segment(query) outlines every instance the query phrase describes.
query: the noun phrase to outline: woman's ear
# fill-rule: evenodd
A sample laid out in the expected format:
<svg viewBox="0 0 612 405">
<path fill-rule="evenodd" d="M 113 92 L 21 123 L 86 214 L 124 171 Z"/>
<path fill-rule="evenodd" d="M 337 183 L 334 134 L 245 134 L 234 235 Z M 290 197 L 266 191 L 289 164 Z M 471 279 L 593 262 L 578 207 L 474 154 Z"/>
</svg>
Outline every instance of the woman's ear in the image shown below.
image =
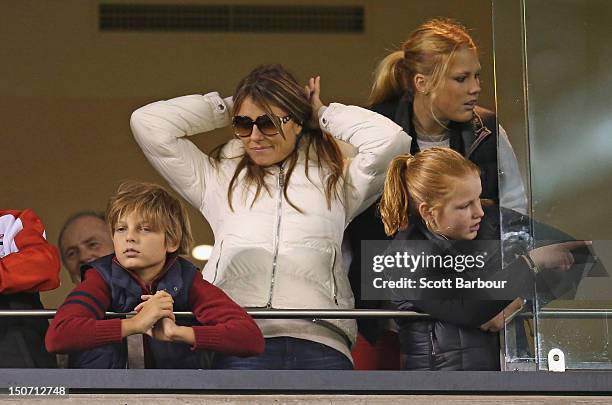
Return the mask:
<svg viewBox="0 0 612 405">
<path fill-rule="evenodd" d="M 428 93 L 428 77 L 422 74 L 418 73 L 414 75 L 413 82 L 416 92 L 425 95 Z"/>
<path fill-rule="evenodd" d="M 302 131 L 303 129 L 303 125 L 299 124 L 300 123 L 295 123 L 296 133 L 297 134 L 299 135 Z"/>
</svg>

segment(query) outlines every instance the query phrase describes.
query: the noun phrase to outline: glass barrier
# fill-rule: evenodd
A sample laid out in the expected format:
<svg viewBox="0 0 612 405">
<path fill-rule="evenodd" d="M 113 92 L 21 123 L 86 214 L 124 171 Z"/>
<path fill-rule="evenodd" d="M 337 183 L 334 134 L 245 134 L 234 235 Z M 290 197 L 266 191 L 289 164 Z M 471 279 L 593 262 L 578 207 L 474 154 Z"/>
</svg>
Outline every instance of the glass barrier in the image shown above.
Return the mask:
<svg viewBox="0 0 612 405">
<path fill-rule="evenodd" d="M 564 282 L 553 285 L 536 278 L 535 299 L 527 302 L 527 311 L 533 311 L 535 318 L 524 315 L 509 323 L 505 331 L 506 369 L 611 369 L 609 318 L 612 314 L 612 280 L 607 269 L 612 268 L 612 216 L 609 202 L 612 195 L 612 147 L 608 134 L 612 128 L 609 116 L 609 95 L 612 90 L 610 67 L 612 55 L 609 45 L 612 29 L 607 22 L 612 15 L 612 4 L 604 0 L 583 1 L 573 0 L 548 1 L 542 0 L 524 0 L 520 2 L 494 2 L 495 46 L 497 73 L 497 95 L 500 120 L 504 121 L 504 111 L 513 118 L 515 127 L 525 129 L 524 136 L 518 135 L 512 142 L 526 150 L 523 166 L 528 186 L 530 222 L 523 230 L 503 229 L 502 241 L 512 243 L 521 238 L 533 248 L 551 241 L 585 240 L 593 241 L 592 247 L 572 250 L 575 264 L 569 272 L 559 271 L 556 277 Z M 512 108 L 504 109 L 504 77 L 513 79 L 513 86 L 522 82 L 523 95 L 517 94 L 518 104 L 523 104 L 524 115 L 516 108 L 512 117 Z M 517 76 L 503 75 L 508 66 L 504 57 L 512 46 L 522 46 L 522 61 L 510 61 L 521 69 Z M 518 34 L 515 27 L 505 32 L 511 21 L 520 21 L 522 44 L 510 39 Z"/>
</svg>

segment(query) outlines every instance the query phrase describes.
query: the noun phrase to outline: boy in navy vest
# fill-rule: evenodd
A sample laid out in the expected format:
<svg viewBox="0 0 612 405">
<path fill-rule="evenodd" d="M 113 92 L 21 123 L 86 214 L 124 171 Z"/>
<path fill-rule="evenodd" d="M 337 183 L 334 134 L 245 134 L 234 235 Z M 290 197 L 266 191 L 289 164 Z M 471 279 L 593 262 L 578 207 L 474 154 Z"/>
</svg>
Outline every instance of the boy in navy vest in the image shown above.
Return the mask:
<svg viewBox="0 0 612 405">
<path fill-rule="evenodd" d="M 149 368 L 202 368 L 200 349 L 244 356 L 259 354 L 263 351 L 264 341 L 261 332 L 248 314 L 219 289 L 205 281 L 196 266 L 177 255 L 187 253 L 192 237 L 186 210 L 180 202 L 160 186 L 144 183 L 124 183 L 110 200 L 107 209 L 107 220 L 110 225 L 115 253 L 98 259 L 82 267 L 82 282 L 69 294 L 53 320 L 46 336 L 46 348 L 52 352 L 73 354 L 72 366 L 84 368 L 125 368 L 127 360 L 123 338 L 140 333 L 144 335 L 145 365 Z M 106 311 L 117 312 L 137 311 L 135 317 L 124 319 L 104 319 Z M 197 322 L 181 322 L 175 318 L 173 311 L 192 311 Z"/>
</svg>

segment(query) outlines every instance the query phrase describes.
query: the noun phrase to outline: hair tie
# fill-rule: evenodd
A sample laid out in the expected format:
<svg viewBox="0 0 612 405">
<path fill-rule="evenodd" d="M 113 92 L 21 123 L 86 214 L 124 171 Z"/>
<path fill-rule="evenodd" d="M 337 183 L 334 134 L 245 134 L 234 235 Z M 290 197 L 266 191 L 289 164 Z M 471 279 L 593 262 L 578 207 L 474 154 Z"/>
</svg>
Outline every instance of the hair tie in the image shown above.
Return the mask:
<svg viewBox="0 0 612 405">
<path fill-rule="evenodd" d="M 412 154 L 407 154 L 405 160 L 406 165 L 410 165 L 408 164 L 415 159 L 415 156 Z"/>
</svg>

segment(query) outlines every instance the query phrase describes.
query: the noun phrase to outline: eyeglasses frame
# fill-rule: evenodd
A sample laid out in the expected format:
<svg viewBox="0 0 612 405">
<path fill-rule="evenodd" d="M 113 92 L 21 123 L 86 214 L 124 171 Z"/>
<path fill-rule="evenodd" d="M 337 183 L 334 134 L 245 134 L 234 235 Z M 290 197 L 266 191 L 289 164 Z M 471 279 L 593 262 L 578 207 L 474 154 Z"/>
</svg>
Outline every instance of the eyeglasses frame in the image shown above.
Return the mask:
<svg viewBox="0 0 612 405">
<path fill-rule="evenodd" d="M 251 119 L 252 124 L 251 127 L 251 132 L 247 135 L 240 135 L 235 132 L 234 123 L 234 119 L 237 115 L 232 118 L 232 126 L 234 130 L 234 135 L 239 138 L 247 138 L 251 136 L 253 131 L 253 127 L 257 125 L 256 122 L 260 117 L 265 116 L 270 116 L 267 114 L 263 114 L 259 116 L 254 120 Z M 291 115 L 288 115 L 281 117 L 274 115 L 273 117 L 277 118 L 280 121 L 281 125 L 285 124 L 291 120 Z M 266 134 L 261 131 L 258 125 L 258 130 L 266 137 L 273 137 L 279 134 L 280 130 L 273 134 Z M 246 117 L 249 118 L 251 117 Z"/>
</svg>

